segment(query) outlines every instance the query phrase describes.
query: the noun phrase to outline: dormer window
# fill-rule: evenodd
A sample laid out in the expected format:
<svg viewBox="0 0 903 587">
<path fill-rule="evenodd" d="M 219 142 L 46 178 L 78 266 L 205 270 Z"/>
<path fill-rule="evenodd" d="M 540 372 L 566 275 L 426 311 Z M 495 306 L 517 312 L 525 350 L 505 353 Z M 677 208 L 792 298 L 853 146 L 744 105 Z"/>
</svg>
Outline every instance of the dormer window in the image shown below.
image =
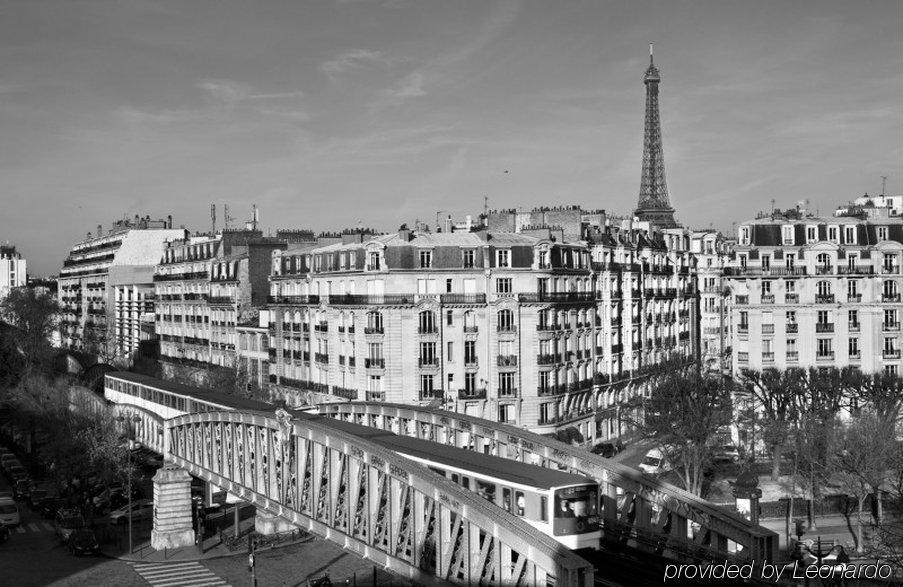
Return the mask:
<svg viewBox="0 0 903 587">
<path fill-rule="evenodd" d="M 806 227 L 807 242 L 811 243 L 813 242 L 817 242 L 818 238 L 818 233 L 817 226 L 811 225 Z"/>
<path fill-rule="evenodd" d="M 740 230 L 740 245 L 746 245 L 750 244 L 750 226 L 742 226 Z"/>
<path fill-rule="evenodd" d="M 839 228 L 836 226 L 828 226 L 828 240 L 832 242 L 839 243 Z"/>
<path fill-rule="evenodd" d="M 428 250 L 422 250 L 419 252 L 420 268 L 431 268 L 432 264 L 432 251 Z"/>
<path fill-rule="evenodd" d="M 884 240 L 888 240 L 888 228 L 885 226 L 878 226 L 877 229 L 878 241 Z"/>
<path fill-rule="evenodd" d="M 794 245 L 794 227 L 791 225 L 786 225 L 782 227 L 782 234 L 783 236 L 782 241 L 784 245 Z"/>
<path fill-rule="evenodd" d="M 856 244 L 856 226 L 845 226 L 844 229 L 844 239 L 846 244 Z"/>
<path fill-rule="evenodd" d="M 496 250 L 497 258 L 497 267 L 510 267 L 510 250 Z"/>
</svg>

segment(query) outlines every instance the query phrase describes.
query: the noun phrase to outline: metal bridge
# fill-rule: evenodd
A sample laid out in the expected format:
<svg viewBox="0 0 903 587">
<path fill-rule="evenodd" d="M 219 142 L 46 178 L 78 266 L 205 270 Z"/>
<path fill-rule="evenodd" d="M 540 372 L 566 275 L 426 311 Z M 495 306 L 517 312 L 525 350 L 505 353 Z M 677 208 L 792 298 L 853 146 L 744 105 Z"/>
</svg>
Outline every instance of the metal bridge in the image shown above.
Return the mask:
<svg viewBox="0 0 903 587">
<path fill-rule="evenodd" d="M 172 416 L 172 408 L 118 395 L 114 409 L 128 417 L 139 440 L 164 455 L 165 461 L 256 505 L 260 509 L 326 538 L 401 575 L 423 583 L 531 585 L 588 585 L 593 583 L 593 566 L 512 514 L 436 474 L 362 438 L 328 425 L 328 418 L 310 418 L 298 413 L 240 410 L 204 412 Z M 600 481 L 606 540 L 670 556 L 711 560 L 775 558 L 778 535 L 688 493 L 582 449 L 508 425 L 437 409 L 396 404 L 354 402 L 319 405 L 318 414 L 372 427 L 590 476 Z"/>
</svg>

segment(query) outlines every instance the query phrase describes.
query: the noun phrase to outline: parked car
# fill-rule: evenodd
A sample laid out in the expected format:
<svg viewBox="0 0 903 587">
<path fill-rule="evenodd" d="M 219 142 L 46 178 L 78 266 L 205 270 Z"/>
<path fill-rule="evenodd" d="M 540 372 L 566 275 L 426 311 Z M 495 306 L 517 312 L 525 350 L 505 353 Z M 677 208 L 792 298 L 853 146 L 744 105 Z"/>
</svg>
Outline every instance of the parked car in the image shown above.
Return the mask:
<svg viewBox="0 0 903 587">
<path fill-rule="evenodd" d="M 614 457 L 617 454 L 617 450 L 614 444 L 606 442 L 603 442 L 592 447 L 591 452 L 598 455 L 608 458 Z"/>
<path fill-rule="evenodd" d="M 86 555 L 97 554 L 99 551 L 99 543 L 95 534 L 92 530 L 85 528 L 80 528 L 73 531 L 69 537 L 68 542 L 68 548 L 70 553 L 74 555 Z"/>
<path fill-rule="evenodd" d="M 725 444 L 715 449 L 713 455 L 713 461 L 716 463 L 738 463 L 741 459 L 741 455 L 738 447 L 732 444 Z"/>
<path fill-rule="evenodd" d="M 14 498 L 18 501 L 27 501 L 29 498 L 34 486 L 32 480 L 28 478 L 24 478 L 16 481 L 13 487 L 14 493 Z"/>
<path fill-rule="evenodd" d="M 85 522 L 83 517 L 77 510 L 71 509 L 62 509 L 57 512 L 55 528 L 57 535 L 63 543 L 66 543 L 73 532 L 78 529 L 85 527 Z"/>
<path fill-rule="evenodd" d="M 153 499 L 140 499 L 131 503 L 131 514 L 128 505 L 118 509 L 110 513 L 110 519 L 111 523 L 120 524 L 126 523 L 130 516 L 133 521 L 153 518 Z"/>
<path fill-rule="evenodd" d="M 663 450 L 658 448 L 655 448 L 648 451 L 639 465 L 639 469 L 644 472 L 651 475 L 658 475 L 672 470 L 672 466 L 668 460 L 667 456 Z"/>
<path fill-rule="evenodd" d="M 6 526 L 18 526 L 21 522 L 18 506 L 12 499 L 4 499 L 0 501 L 0 523 Z"/>
</svg>

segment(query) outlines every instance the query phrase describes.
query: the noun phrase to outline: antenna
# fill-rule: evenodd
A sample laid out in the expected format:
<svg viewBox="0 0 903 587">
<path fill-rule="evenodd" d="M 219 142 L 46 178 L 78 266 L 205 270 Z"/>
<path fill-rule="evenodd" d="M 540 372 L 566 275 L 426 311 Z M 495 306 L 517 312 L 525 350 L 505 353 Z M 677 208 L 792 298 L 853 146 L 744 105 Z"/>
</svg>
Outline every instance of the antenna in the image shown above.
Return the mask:
<svg viewBox="0 0 903 587">
<path fill-rule="evenodd" d="M 484 195 L 484 217 L 485 215 L 488 219 L 488 199 L 489 201 L 488 195 Z"/>
<path fill-rule="evenodd" d="M 210 212 L 211 224 L 212 234 L 215 235 L 216 233 L 216 205 L 213 203 L 211 203 L 210 208 Z"/>
<path fill-rule="evenodd" d="M 228 204 L 224 204 L 224 228 L 229 229 L 232 221 L 236 218 L 229 216 L 229 208 Z"/>
<path fill-rule="evenodd" d="M 773 197 L 771 200 L 771 210 L 772 214 L 774 213 L 775 209 L 775 203 L 776 201 Z"/>
<path fill-rule="evenodd" d="M 882 180 L 882 190 L 881 194 L 882 196 L 886 195 L 886 184 L 888 177 L 883 175 L 881 176 Z"/>
<path fill-rule="evenodd" d="M 650 65 L 654 64 L 653 63 L 653 60 L 654 42 L 650 42 L 649 45 Z"/>
</svg>

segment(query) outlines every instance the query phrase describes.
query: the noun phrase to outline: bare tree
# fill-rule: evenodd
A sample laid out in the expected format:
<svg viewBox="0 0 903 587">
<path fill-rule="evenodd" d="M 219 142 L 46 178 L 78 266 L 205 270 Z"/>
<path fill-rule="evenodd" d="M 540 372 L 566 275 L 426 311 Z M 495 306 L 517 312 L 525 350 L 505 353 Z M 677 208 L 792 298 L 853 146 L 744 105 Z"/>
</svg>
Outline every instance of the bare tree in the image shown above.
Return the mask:
<svg viewBox="0 0 903 587">
<path fill-rule="evenodd" d="M 711 464 L 712 454 L 711 443 L 720 427 L 730 423 L 730 393 L 720 378 L 706 378 L 694 371 L 688 373 L 674 372 L 658 378 L 647 397 L 639 396 L 631 400 L 631 414 L 637 414 L 632 424 L 641 435 L 669 447 L 669 459 L 677 472 L 685 489 L 696 495 L 702 495 L 704 475 Z"/>
</svg>

